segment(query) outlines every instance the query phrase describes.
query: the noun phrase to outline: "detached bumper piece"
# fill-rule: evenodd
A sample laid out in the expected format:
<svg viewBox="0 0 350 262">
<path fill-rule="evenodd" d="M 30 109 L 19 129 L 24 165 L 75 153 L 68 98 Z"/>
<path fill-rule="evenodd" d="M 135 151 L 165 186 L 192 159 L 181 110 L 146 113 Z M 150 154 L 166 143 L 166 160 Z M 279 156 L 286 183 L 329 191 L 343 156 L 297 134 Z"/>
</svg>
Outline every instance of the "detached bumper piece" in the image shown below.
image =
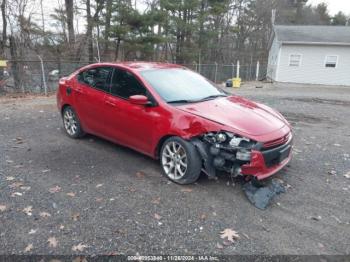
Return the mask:
<svg viewBox="0 0 350 262">
<path fill-rule="evenodd" d="M 259 151 L 257 150 L 252 150 L 251 155 L 251 159 L 250 163 L 241 166 L 241 173 L 244 175 L 250 175 L 254 176 L 259 180 L 264 179 L 274 174 L 283 168 L 289 163 L 291 159 L 292 143 L 292 138 L 286 144 L 276 147 L 272 149 L 265 150 L 263 149 Z"/>
</svg>

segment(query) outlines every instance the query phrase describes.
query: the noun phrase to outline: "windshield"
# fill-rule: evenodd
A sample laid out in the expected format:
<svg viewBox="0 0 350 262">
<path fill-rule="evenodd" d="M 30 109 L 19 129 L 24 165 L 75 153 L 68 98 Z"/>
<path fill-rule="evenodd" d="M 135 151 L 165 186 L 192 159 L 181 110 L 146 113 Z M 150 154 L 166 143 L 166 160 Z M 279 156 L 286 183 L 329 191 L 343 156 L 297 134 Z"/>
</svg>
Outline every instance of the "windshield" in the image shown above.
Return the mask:
<svg viewBox="0 0 350 262">
<path fill-rule="evenodd" d="M 213 99 L 220 96 L 226 96 L 223 91 L 222 91 L 216 87 L 206 79 L 200 75 L 189 70 L 185 69 L 174 68 L 172 69 L 163 69 L 144 71 L 140 73 L 144 78 L 166 102 L 170 103 L 183 102 L 194 102 L 203 100 L 208 99 Z"/>
</svg>

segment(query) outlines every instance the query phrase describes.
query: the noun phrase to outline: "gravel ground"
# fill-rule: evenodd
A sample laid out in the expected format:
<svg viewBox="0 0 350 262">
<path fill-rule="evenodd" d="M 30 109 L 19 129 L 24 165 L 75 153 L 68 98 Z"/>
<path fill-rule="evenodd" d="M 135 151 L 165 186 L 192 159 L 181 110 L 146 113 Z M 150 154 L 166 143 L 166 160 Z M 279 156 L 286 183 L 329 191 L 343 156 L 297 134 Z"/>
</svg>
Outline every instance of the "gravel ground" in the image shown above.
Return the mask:
<svg viewBox="0 0 350 262">
<path fill-rule="evenodd" d="M 193 254 L 350 254 L 350 179 L 344 176 L 350 169 L 350 88 L 282 85 L 278 87 L 269 85 L 256 89 L 254 83 L 233 92 L 267 104 L 281 111 L 293 125 L 295 134 L 294 158 L 288 167 L 276 175 L 290 186 L 287 192 L 276 197 L 266 211 L 259 210 L 249 203 L 242 190 L 242 182 L 232 183 L 228 177 L 222 176 L 217 180 L 209 180 L 203 175 L 196 184 L 189 186 L 180 186 L 170 182 L 161 174 L 158 162 L 131 150 L 92 136 L 77 140 L 70 139 L 64 134 L 54 97 L 0 98 L 0 254 Z M 238 232 L 240 238 L 232 245 L 222 240 L 219 233 L 228 227 Z"/>
</svg>

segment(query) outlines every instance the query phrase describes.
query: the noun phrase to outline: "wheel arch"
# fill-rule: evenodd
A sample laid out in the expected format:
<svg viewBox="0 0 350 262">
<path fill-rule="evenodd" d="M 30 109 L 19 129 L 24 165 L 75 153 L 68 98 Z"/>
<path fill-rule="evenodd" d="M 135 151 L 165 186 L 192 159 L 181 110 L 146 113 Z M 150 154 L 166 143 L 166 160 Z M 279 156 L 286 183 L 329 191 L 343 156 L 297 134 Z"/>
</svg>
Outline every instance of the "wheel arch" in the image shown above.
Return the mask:
<svg viewBox="0 0 350 262">
<path fill-rule="evenodd" d="M 60 111 L 61 115 L 63 115 L 64 109 L 68 107 L 71 107 L 71 105 L 67 103 L 63 104 Z"/>
<path fill-rule="evenodd" d="M 156 159 L 159 159 L 160 155 L 160 152 L 163 145 L 166 140 L 171 137 L 178 136 L 174 134 L 167 134 L 160 138 L 155 149 L 155 153 L 154 154 Z"/>
</svg>

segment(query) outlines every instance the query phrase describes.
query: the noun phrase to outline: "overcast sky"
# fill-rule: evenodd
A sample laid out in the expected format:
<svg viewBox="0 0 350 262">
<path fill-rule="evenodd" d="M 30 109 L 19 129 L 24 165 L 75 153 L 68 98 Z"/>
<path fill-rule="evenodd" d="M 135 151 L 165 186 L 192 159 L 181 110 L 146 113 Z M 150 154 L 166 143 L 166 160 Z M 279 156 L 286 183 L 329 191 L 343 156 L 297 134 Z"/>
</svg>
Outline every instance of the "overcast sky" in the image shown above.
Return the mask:
<svg viewBox="0 0 350 262">
<path fill-rule="evenodd" d="M 331 15 L 333 15 L 341 11 L 348 15 L 350 15 L 350 0 L 309 0 L 308 3 L 314 5 L 316 5 L 323 2 L 327 3 L 330 11 Z"/>
<path fill-rule="evenodd" d="M 307 3 L 315 6 L 320 3 L 324 2 L 328 4 L 331 15 L 338 13 L 339 11 L 343 11 L 346 15 L 350 16 L 350 0 L 308 0 Z M 59 2 L 62 4 L 64 3 L 64 0 L 44 0 L 43 3 L 45 22 L 47 28 L 52 28 L 52 24 L 53 20 L 50 16 L 51 13 L 53 13 L 55 7 L 57 7 Z M 31 11 L 34 11 L 36 20 L 40 24 L 41 22 L 40 8 L 37 4 L 41 1 L 36 0 L 36 4 Z M 85 19 L 81 18 L 79 20 L 79 26 L 75 22 L 75 26 L 81 34 L 85 29 Z M 137 0 L 138 4 L 138 8 L 142 9 L 144 0 Z M 0 26 L 2 23 L 0 20 Z"/>
</svg>

